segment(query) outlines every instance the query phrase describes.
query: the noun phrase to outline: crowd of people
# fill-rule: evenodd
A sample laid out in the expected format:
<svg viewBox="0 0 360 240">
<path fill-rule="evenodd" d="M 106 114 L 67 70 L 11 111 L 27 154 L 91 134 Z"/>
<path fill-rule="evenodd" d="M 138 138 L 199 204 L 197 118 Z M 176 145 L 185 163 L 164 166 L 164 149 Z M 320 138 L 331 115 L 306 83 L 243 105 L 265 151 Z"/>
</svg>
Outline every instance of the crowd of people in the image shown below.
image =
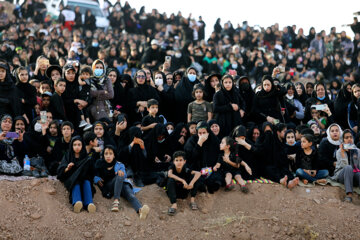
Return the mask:
<svg viewBox="0 0 360 240">
<path fill-rule="evenodd" d="M 98 29 L 93 21 L 87 22 L 92 13 L 88 11 L 83 23 L 79 9 L 75 10 L 76 21 L 66 22 L 67 7 L 62 8 L 57 22 L 52 21 L 43 8 L 43 0 L 27 1 L 14 9 L 16 18 L 12 18 L 0 7 L 1 46 L 0 51 L 0 173 L 40 177 L 57 176 L 69 192 L 69 199 L 76 213 L 86 208 L 89 212 L 97 211 L 92 199 L 96 184 L 105 198 L 115 198 L 111 210 L 119 211 L 119 196 L 125 197 L 143 220 L 151 209 L 136 198 L 137 187 L 155 183 L 166 189 L 171 204 L 167 214 L 174 215 L 177 209 L 176 200 L 191 195 L 190 208 L 197 211 L 196 196 L 199 191 L 213 193 L 224 187 L 228 192 L 237 186 L 243 194 L 250 192 L 246 181 L 262 177 L 292 189 L 301 181 L 305 184 L 326 184 L 327 178 L 344 183 L 346 190 L 345 202 L 352 202 L 353 186 L 360 185 L 360 135 L 358 130 L 360 123 L 360 28 L 356 18 L 352 26 L 355 36 L 352 40 L 344 32 L 338 33 L 334 27 L 328 33 L 311 28 L 308 35 L 294 25 L 280 29 L 278 24 L 263 28 L 249 26 L 246 21 L 235 27 L 229 21 L 222 25 L 219 18 L 209 38 L 205 40 L 205 23 L 201 18 L 183 17 L 181 12 L 168 16 L 154 9 L 148 14 L 143 6 L 138 13 L 127 1 L 123 6 L 118 0 L 112 7 L 109 2 L 104 9 L 110 21 L 110 28 Z"/>
</svg>

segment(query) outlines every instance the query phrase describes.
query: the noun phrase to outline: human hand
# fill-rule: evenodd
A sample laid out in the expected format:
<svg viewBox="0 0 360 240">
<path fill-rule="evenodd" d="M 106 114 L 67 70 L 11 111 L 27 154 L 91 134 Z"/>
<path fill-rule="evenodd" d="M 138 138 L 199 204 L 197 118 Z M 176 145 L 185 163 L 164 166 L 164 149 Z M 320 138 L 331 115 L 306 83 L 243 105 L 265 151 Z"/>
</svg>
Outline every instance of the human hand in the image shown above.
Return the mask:
<svg viewBox="0 0 360 240">
<path fill-rule="evenodd" d="M 65 170 L 65 172 L 69 171 L 74 165 L 74 163 L 72 162 L 70 162 Z"/>
<path fill-rule="evenodd" d="M 189 184 L 187 188 L 189 190 L 193 189 L 194 185 L 193 187 L 193 184 Z"/>
<path fill-rule="evenodd" d="M 125 173 L 123 171 L 119 170 L 117 173 L 118 176 L 123 177 L 124 177 Z"/>
<path fill-rule="evenodd" d="M 165 154 L 165 162 L 170 162 L 171 161 L 171 157 L 167 154 Z"/>
<path fill-rule="evenodd" d="M 20 142 L 23 142 L 23 138 L 24 132 L 23 132 L 19 130 L 15 131 L 17 132 L 19 136 L 18 136 L 17 140 Z"/>
<path fill-rule="evenodd" d="M 245 111 L 241 109 L 240 110 L 240 114 L 241 118 L 243 118 L 245 114 Z"/>
<path fill-rule="evenodd" d="M 201 147 L 203 143 L 208 139 L 209 133 L 204 133 L 206 134 L 202 134 L 199 138 L 198 143 Z"/>
<path fill-rule="evenodd" d="M 250 174 L 248 175 L 252 175 L 252 171 L 250 167 L 249 166 L 245 166 L 246 171 Z"/>
<path fill-rule="evenodd" d="M 266 118 L 267 121 L 273 124 L 274 124 L 274 120 L 276 120 L 272 117 L 268 116 Z"/>
<path fill-rule="evenodd" d="M 239 108 L 237 104 L 233 104 L 233 102 L 231 105 L 234 111 L 238 111 Z"/>
<path fill-rule="evenodd" d="M 157 163 L 161 163 L 160 159 L 157 157 L 155 157 L 155 162 Z"/>
<path fill-rule="evenodd" d="M 6 132 L 2 132 L 0 135 L 0 141 L 5 140 L 6 139 L 6 135 L 7 133 Z"/>
<path fill-rule="evenodd" d="M 177 141 L 182 145 L 184 145 L 185 141 L 184 136 L 181 136 L 179 140 Z"/>
<path fill-rule="evenodd" d="M 103 184 L 104 180 L 102 179 L 98 181 L 97 184 L 101 187 L 103 187 Z"/>
</svg>

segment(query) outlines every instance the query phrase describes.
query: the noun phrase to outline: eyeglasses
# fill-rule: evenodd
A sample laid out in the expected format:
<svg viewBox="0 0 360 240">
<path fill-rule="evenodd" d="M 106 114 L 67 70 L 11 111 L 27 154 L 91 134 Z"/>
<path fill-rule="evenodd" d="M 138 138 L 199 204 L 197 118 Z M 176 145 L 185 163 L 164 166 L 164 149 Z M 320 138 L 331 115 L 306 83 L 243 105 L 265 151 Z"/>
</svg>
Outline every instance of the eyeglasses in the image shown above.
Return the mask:
<svg viewBox="0 0 360 240">
<path fill-rule="evenodd" d="M 136 77 L 138 78 L 145 79 L 145 76 L 143 75 L 137 75 Z"/>
</svg>

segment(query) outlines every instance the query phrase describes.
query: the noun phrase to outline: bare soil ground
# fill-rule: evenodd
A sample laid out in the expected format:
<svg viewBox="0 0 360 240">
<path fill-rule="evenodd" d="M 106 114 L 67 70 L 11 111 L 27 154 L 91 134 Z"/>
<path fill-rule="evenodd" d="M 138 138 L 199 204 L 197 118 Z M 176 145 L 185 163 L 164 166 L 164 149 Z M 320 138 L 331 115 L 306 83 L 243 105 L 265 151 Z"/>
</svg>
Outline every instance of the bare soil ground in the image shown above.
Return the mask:
<svg viewBox="0 0 360 240">
<path fill-rule="evenodd" d="M 212 195 L 201 193 L 197 199 L 200 211 L 192 211 L 189 207 L 189 199 L 178 201 L 178 212 L 174 217 L 167 216 L 167 209 L 170 204 L 164 190 L 155 185 L 145 187 L 137 195 L 141 202 L 150 206 L 151 210 L 148 217 L 145 221 L 140 221 L 138 215 L 125 200 L 121 200 L 121 210 L 117 213 L 110 212 L 112 201 L 102 197 L 99 190 L 95 193 L 94 201 L 97 207 L 97 211 L 94 215 L 84 211 L 78 214 L 73 213 L 68 200 L 68 194 L 60 182 L 52 180 L 43 180 L 36 179 L 13 182 L 1 181 L 0 194 L 0 239 L 343 239 L 360 239 L 360 201 L 356 195 L 352 204 L 342 202 L 345 193 L 340 188 L 327 186 L 318 186 L 307 192 L 305 188 L 299 186 L 291 191 L 277 184 L 262 184 L 254 183 L 249 185 L 250 193 L 246 195 L 237 190 L 230 192 L 225 192 L 221 190 Z"/>
</svg>

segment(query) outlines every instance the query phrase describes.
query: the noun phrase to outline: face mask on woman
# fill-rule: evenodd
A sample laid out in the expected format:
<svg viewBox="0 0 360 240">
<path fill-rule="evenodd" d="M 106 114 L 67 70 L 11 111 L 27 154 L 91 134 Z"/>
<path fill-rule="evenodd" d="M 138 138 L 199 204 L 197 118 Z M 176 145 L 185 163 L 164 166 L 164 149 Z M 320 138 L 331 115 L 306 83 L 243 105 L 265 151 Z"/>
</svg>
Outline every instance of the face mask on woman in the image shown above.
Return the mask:
<svg viewBox="0 0 360 240">
<path fill-rule="evenodd" d="M 155 78 L 155 85 L 158 86 L 163 85 L 163 79 L 161 78 Z"/>
<path fill-rule="evenodd" d="M 103 69 L 96 69 L 94 70 L 94 74 L 96 77 L 100 77 L 103 73 Z"/>
<path fill-rule="evenodd" d="M 190 82 L 194 82 L 196 79 L 196 75 L 194 74 L 188 74 L 188 78 Z"/>
</svg>

